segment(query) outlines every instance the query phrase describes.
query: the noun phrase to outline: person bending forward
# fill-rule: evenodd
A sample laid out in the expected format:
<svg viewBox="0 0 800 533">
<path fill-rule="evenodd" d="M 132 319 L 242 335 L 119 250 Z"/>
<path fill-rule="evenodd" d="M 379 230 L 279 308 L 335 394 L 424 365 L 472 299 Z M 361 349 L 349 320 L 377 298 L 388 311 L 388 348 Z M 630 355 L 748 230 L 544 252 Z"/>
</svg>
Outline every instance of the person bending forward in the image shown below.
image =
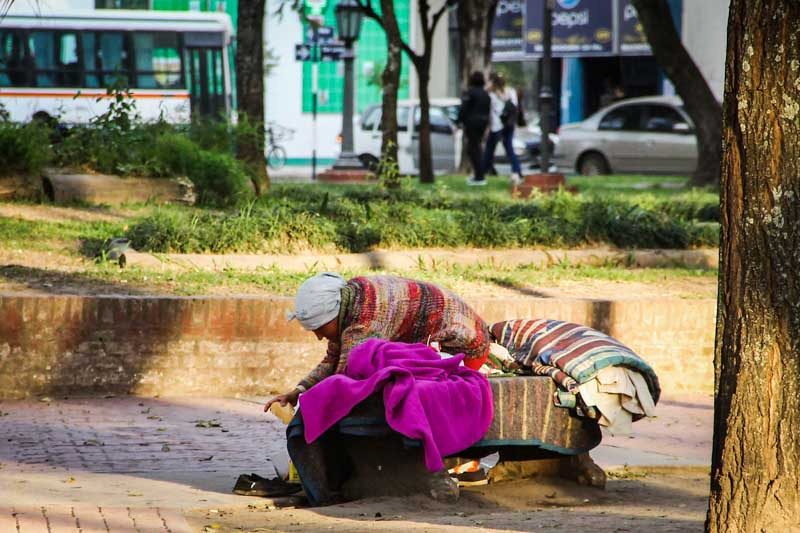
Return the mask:
<svg viewBox="0 0 800 533">
<path fill-rule="evenodd" d="M 310 278 L 301 285 L 297 292 L 294 312 L 289 314 L 289 320 L 297 318 L 303 328 L 313 332 L 319 340 L 328 339 L 327 356 L 292 391 L 272 398 L 265 406 L 265 411 L 274 403 L 295 405 L 299 395 L 330 375 L 343 372 L 351 349 L 371 337 L 411 343 L 438 342 L 443 351 L 454 354 L 465 353 L 464 365 L 476 370 L 487 360 L 490 342 L 488 326 L 466 302 L 452 292 L 429 283 L 391 276 L 356 277 L 346 282 L 339 274 L 323 273 Z"/>
</svg>

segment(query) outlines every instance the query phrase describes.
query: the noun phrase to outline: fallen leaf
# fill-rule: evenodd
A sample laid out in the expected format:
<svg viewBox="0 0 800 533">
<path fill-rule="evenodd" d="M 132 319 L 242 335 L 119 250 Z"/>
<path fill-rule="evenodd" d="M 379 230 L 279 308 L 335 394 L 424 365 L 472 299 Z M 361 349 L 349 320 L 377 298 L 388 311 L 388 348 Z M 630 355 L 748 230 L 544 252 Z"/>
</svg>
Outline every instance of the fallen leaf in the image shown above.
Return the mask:
<svg viewBox="0 0 800 533">
<path fill-rule="evenodd" d="M 128 492 L 127 496 L 128 495 L 130 497 L 139 497 L 144 495 L 141 493 L 132 492 Z"/>
<path fill-rule="evenodd" d="M 39 401 L 44 403 L 48 403 L 52 402 L 52 399 L 46 396 L 39 398 L 38 402 Z"/>
<path fill-rule="evenodd" d="M 101 446 L 105 445 L 101 442 L 95 439 L 91 439 L 84 441 L 83 445 L 86 446 Z"/>
<path fill-rule="evenodd" d="M 165 452 L 169 452 L 170 451 L 170 447 L 166 444 L 164 444 L 161 449 L 161 451 Z"/>
</svg>

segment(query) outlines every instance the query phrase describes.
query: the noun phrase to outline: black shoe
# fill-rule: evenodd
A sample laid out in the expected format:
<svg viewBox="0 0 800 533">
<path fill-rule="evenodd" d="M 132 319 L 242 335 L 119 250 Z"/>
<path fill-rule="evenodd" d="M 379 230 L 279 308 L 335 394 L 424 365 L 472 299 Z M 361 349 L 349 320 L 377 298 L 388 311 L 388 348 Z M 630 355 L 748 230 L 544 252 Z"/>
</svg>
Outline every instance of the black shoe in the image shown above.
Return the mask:
<svg viewBox="0 0 800 533">
<path fill-rule="evenodd" d="M 264 497 L 273 497 L 288 496 L 296 493 L 300 491 L 302 487 L 298 484 L 291 484 L 286 482 L 281 478 L 267 479 L 255 474 L 241 474 L 237 480 L 233 490 L 234 493 L 240 495 Z"/>
</svg>

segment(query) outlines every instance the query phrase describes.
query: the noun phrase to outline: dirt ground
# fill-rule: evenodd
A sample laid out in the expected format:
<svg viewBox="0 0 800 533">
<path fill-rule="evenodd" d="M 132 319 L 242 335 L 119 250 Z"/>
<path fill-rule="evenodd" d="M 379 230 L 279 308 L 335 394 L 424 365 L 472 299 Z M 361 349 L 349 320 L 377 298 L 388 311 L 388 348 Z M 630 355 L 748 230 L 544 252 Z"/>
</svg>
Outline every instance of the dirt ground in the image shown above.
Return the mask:
<svg viewBox="0 0 800 533">
<path fill-rule="evenodd" d="M 321 508 L 278 508 L 270 504 L 192 511 L 186 515 L 188 523 L 197 531 L 242 531 L 251 532 L 332 530 L 354 532 L 382 531 L 389 532 L 430 531 L 544 531 L 641 532 L 654 533 L 702 531 L 708 496 L 708 471 L 699 467 L 650 471 L 627 471 L 622 479 L 609 479 L 606 490 L 581 487 L 569 482 L 548 478 L 521 480 L 462 490 L 462 496 L 457 504 L 442 504 L 424 496 L 405 498 L 378 498 Z"/>
</svg>

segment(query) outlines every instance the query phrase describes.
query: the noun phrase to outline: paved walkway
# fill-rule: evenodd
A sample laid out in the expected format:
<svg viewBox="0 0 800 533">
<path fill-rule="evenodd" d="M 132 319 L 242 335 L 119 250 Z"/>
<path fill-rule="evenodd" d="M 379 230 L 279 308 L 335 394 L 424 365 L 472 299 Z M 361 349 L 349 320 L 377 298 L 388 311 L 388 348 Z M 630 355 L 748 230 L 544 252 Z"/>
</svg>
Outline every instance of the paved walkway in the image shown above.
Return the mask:
<svg viewBox="0 0 800 533">
<path fill-rule="evenodd" d="M 191 531 L 181 513 L 192 509 L 206 509 L 213 513 L 218 506 L 265 506 L 265 500 L 232 495 L 230 490 L 238 474 L 255 470 L 269 476 L 274 468 L 284 471 L 287 459 L 284 448 L 282 423 L 261 411 L 260 399 L 246 400 L 207 398 L 121 398 L 0 401 L 0 532 L 34 533 L 43 532 L 182 532 Z M 608 437 L 593 454 L 602 467 L 659 465 L 708 466 L 710 454 L 711 400 L 708 396 L 661 402 L 658 419 L 634 424 L 635 437 Z"/>
</svg>

